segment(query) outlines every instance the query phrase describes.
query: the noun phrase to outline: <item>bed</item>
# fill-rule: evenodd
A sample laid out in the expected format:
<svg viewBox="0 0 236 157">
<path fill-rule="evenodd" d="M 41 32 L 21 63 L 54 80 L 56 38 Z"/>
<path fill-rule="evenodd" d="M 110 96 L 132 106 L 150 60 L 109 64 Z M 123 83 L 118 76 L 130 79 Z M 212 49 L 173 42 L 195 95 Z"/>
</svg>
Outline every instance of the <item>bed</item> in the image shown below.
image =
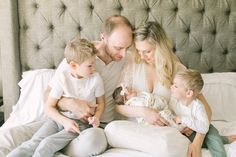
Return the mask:
<svg viewBox="0 0 236 157">
<path fill-rule="evenodd" d="M 54 69 L 58 66 L 63 57 L 63 53 L 66 43 L 71 39 L 77 36 L 91 40 L 98 40 L 101 25 L 108 16 L 115 14 L 120 14 L 128 18 L 135 28 L 145 21 L 158 21 L 163 26 L 173 43 L 173 50 L 177 54 L 181 61 L 186 67 L 199 70 L 203 75 L 205 83 L 203 93 L 210 104 L 213 111 L 212 123 L 217 127 L 222 135 L 236 134 L 236 118 L 235 114 L 236 108 L 236 6 L 236 0 L 68 0 L 6 0 L 0 2 L 0 42 L 1 63 L 2 71 L 1 76 L 4 101 L 4 113 L 6 122 L 0 130 L 0 156 L 4 156 L 23 141 L 30 138 L 34 132 L 40 125 L 45 117 L 41 104 L 42 92 L 45 88 L 49 80 L 54 73 Z M 155 156 L 150 149 L 133 149 L 132 145 L 129 149 L 122 148 L 122 143 L 111 141 L 113 147 L 109 149 L 104 153 L 99 156 L 104 157 L 129 156 L 144 157 Z M 225 146 L 229 157 L 236 157 L 236 142 Z M 212 157 L 206 149 L 202 149 L 203 157 Z M 64 156 L 61 152 L 56 156 Z M 117 127 L 121 124 L 116 123 Z"/>
</svg>

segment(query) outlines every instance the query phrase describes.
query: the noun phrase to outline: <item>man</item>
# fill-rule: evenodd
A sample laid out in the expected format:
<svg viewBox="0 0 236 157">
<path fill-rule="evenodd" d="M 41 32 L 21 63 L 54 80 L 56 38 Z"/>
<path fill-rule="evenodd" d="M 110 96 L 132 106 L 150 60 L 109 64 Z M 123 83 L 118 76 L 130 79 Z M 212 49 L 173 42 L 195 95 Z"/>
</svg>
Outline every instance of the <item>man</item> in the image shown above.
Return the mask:
<svg viewBox="0 0 236 157">
<path fill-rule="evenodd" d="M 125 63 L 125 57 L 127 52 L 129 48 L 132 44 L 132 33 L 133 29 L 129 21 L 125 17 L 117 15 L 113 15 L 106 20 L 104 24 L 102 32 L 100 36 L 101 41 L 93 43 L 98 51 L 95 68 L 100 74 L 103 79 L 104 83 L 105 91 L 105 110 L 100 119 L 101 123 L 101 127 L 105 127 L 106 124 L 114 119 L 114 114 L 115 106 L 112 94 L 118 82 L 122 68 Z M 84 157 L 99 154 L 106 150 L 107 144 L 105 135 L 102 129 L 90 128 L 81 133 L 77 139 L 73 140 L 69 146 L 65 149 L 65 153 L 70 156 L 80 156 Z M 88 117 L 93 115 L 93 112 L 95 105 L 85 101 L 75 99 L 63 98 L 57 103 L 61 110 L 70 111 L 74 115 L 82 120 L 87 121 Z M 51 89 L 50 84 L 52 85 L 57 74 L 65 70 L 69 70 L 68 65 L 65 59 L 64 59 L 59 66 L 54 77 L 50 82 L 48 87 L 45 93 L 45 101 Z M 73 125 L 71 127 L 72 130 L 78 130 L 77 126 Z"/>
</svg>

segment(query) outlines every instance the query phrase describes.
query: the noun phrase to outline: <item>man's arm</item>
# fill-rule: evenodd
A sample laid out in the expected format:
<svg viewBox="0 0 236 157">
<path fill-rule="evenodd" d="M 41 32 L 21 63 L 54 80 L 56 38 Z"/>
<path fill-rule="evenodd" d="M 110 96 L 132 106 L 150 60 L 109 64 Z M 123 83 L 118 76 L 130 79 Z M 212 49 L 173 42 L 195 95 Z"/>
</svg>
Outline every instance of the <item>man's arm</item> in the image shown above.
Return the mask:
<svg viewBox="0 0 236 157">
<path fill-rule="evenodd" d="M 59 110 L 64 111 L 69 111 L 74 115 L 80 119 L 84 119 L 87 120 L 87 118 L 93 115 L 94 115 L 94 111 L 96 106 L 95 106 L 91 104 L 86 101 L 81 100 L 77 99 L 63 97 L 57 102 L 57 106 Z M 51 90 L 51 88 L 49 85 L 44 93 L 44 100 L 45 104 L 48 97 Z"/>
</svg>

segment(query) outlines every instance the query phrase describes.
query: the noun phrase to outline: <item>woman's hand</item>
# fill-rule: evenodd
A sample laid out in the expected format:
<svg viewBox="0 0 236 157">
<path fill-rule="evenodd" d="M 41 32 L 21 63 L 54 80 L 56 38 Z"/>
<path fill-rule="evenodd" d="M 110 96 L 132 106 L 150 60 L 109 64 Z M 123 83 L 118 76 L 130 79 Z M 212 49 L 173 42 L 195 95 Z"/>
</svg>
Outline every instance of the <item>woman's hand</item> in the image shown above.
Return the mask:
<svg viewBox="0 0 236 157">
<path fill-rule="evenodd" d="M 186 157 L 201 157 L 201 150 L 202 144 L 204 140 L 205 136 L 204 134 L 197 133 L 192 143 L 189 145 L 188 150 L 188 156 Z"/>
<path fill-rule="evenodd" d="M 163 119 L 161 118 L 157 110 L 152 109 L 148 108 L 144 107 L 146 108 L 143 108 L 144 112 L 143 110 L 143 117 L 146 122 L 150 124 L 155 125 L 163 126 L 167 125 L 167 122 Z"/>
<path fill-rule="evenodd" d="M 188 148 L 188 156 L 186 157 L 201 157 L 201 147 L 199 147 L 199 145 L 193 142 L 193 143 L 190 144 Z"/>
</svg>

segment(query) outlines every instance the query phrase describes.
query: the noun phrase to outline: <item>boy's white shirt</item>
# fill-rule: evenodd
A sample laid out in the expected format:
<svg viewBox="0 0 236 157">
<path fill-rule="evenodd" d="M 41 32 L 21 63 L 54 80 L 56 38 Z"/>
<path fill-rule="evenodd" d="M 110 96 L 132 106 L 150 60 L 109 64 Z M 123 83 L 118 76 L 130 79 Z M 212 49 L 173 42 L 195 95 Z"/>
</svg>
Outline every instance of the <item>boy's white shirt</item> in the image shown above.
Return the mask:
<svg viewBox="0 0 236 157">
<path fill-rule="evenodd" d="M 104 95 L 104 88 L 102 79 L 98 73 L 96 72 L 87 78 L 83 78 L 79 79 L 72 76 L 70 72 L 71 71 L 61 71 L 63 72 L 57 74 L 57 77 L 54 78 L 54 82 L 50 84 L 52 89 L 51 90 L 49 94 L 49 96 L 50 96 L 56 99 L 60 99 L 62 96 L 66 97 L 79 99 L 81 100 L 85 100 L 93 104 L 96 104 L 96 98 L 101 96 Z M 72 118 L 76 119 L 76 118 L 72 113 L 68 112 L 63 112 L 64 115 L 70 118 Z"/>
<path fill-rule="evenodd" d="M 97 72 L 93 73 L 90 77 L 86 78 L 83 78 L 79 79 L 72 76 L 70 72 L 66 71 L 63 71 L 62 73 L 58 75 L 58 76 L 54 81 L 52 88 L 52 89 L 49 95 L 53 97 L 53 98 L 60 99 L 62 96 L 71 98 L 75 98 L 88 101 L 89 102 L 93 104 L 96 104 L 96 97 L 100 97 L 100 96 L 104 95 L 104 89 L 103 82 L 100 76 Z"/>
<path fill-rule="evenodd" d="M 172 97 L 171 98 L 169 104 L 169 106 L 176 114 L 177 115 L 181 117 L 181 122 L 184 126 L 185 125 L 198 133 L 206 134 L 208 132 L 209 128 L 209 122 L 208 117 L 203 104 L 202 104 L 200 100 L 196 99 L 191 102 L 188 106 L 184 105 L 179 101 L 176 99 Z"/>
<path fill-rule="evenodd" d="M 106 123 L 110 122 L 110 121 L 114 120 L 115 114 L 115 103 L 113 97 L 112 99 L 112 94 L 117 86 L 118 83 L 120 78 L 121 72 L 123 68 L 126 61 L 127 57 L 126 57 L 120 61 L 113 61 L 110 63 L 106 65 L 100 58 L 96 57 L 96 61 L 95 68 L 96 70 L 100 75 L 102 79 L 104 84 L 105 96 L 105 107 L 103 113 L 100 118 L 100 121 Z M 48 86 L 52 87 L 58 74 L 59 74 L 64 71 L 70 71 L 70 67 L 65 58 L 64 58 L 58 67 L 53 77 L 50 81 Z"/>
</svg>

